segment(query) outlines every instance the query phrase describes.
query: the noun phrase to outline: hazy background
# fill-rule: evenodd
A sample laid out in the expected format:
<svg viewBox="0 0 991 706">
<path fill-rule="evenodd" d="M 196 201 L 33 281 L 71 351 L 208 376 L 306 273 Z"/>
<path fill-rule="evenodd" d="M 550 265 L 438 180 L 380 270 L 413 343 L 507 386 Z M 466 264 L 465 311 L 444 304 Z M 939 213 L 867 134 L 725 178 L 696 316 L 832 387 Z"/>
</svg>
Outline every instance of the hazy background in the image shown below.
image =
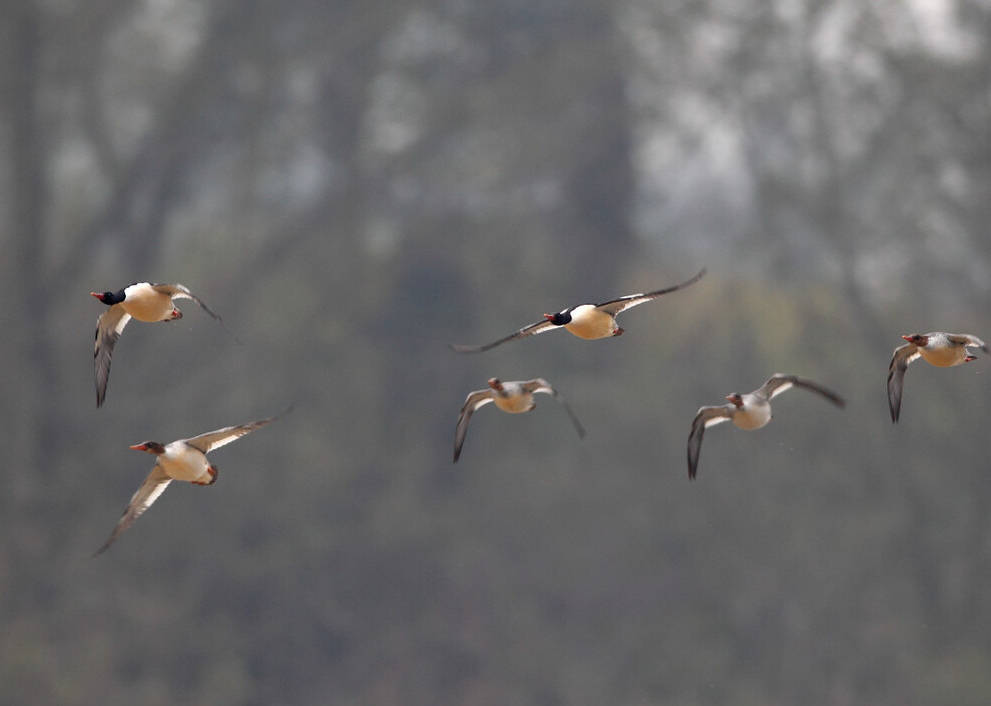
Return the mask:
<svg viewBox="0 0 991 706">
<path fill-rule="evenodd" d="M 988 0 L 421 1 L 8 0 L 0 13 L 2 332 L 3 489 L 0 493 L 0 702 L 15 704 L 611 705 L 983 705 L 991 701 L 991 477 L 988 472 L 991 360 L 943 371 L 919 363 L 908 372 L 901 424 L 890 424 L 884 388 L 888 360 L 900 334 L 938 329 L 991 336 L 991 9 Z M 213 455 L 221 478 L 209 489 L 176 483 L 107 554 L 91 560 L 152 463 L 126 447 L 146 439 L 169 440 L 272 415 L 295 401 L 292 415 Z M 179 323 L 129 326 L 118 345 L 105 408 L 94 408 L 93 326 L 103 307 L 86 293 L 145 279 L 186 284 L 222 316 L 244 346 L 188 301 Z M 488 342 L 561 307 L 674 284 L 708 266 L 700 284 L 623 315 L 624 337 L 589 343 L 558 332 L 475 356 L 456 356 L 445 344 Z M 724 425 L 707 433 L 697 482 L 687 481 L 684 446 L 696 408 L 756 387 L 775 371 L 808 375 L 848 397 L 845 412 L 799 390 L 776 400 L 776 422 L 752 435 Z M 493 376 L 516 380 L 541 375 L 563 391 L 590 432 L 582 443 L 549 397 L 531 415 L 508 416 L 489 406 L 475 415 L 460 464 L 450 464 L 454 422 L 466 394 Z"/>
</svg>

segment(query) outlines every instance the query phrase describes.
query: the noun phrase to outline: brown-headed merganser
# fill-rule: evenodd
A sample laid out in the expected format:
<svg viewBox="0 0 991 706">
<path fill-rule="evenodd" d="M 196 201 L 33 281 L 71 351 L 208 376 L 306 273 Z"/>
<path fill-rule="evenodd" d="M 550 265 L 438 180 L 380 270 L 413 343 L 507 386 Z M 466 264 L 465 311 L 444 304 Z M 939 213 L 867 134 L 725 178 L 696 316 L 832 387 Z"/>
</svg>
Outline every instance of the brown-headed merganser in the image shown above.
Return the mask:
<svg viewBox="0 0 991 706">
<path fill-rule="evenodd" d="M 212 311 L 183 284 L 154 284 L 139 281 L 115 292 L 89 293 L 109 307 L 98 319 L 95 338 L 95 364 L 97 407 L 102 406 L 105 398 L 114 346 L 131 317 L 144 322 L 170 321 L 182 318 L 182 313 L 173 303 L 173 299 L 186 298 L 193 300 L 208 314 L 215 319 L 220 320 L 219 316 Z"/>
<path fill-rule="evenodd" d="M 156 501 L 172 480 L 184 481 L 203 486 L 215 484 L 219 471 L 208 459 L 206 454 L 238 439 L 286 414 L 289 410 L 277 416 L 241 425 L 227 427 L 186 439 L 182 439 L 166 444 L 154 441 L 147 441 L 128 447 L 156 455 L 155 465 L 143 483 L 132 497 L 115 528 L 108 539 L 94 555 L 98 555 L 107 550 L 122 532 L 128 528 Z"/>
<path fill-rule="evenodd" d="M 980 348 L 984 353 L 989 353 L 988 347 L 982 340 L 971 334 L 956 334 L 941 332 L 932 332 L 924 334 L 913 334 L 901 336 L 907 343 L 896 348 L 889 364 L 887 387 L 890 412 L 894 424 L 899 420 L 904 377 L 908 365 L 920 357 L 932 365 L 939 367 L 951 367 L 975 360 L 976 356 L 967 351 L 968 347 Z"/>
<path fill-rule="evenodd" d="M 693 421 L 687 447 L 688 467 L 689 479 L 695 479 L 703 436 L 706 428 L 730 420 L 738 427 L 745 430 L 754 430 L 765 426 L 772 418 L 770 400 L 779 394 L 795 386 L 804 388 L 818 393 L 840 407 L 845 405 L 844 400 L 833 392 L 812 381 L 792 375 L 774 374 L 759 388 L 751 393 L 745 394 L 733 393 L 725 397 L 730 404 L 711 406 L 704 406 L 699 409 Z"/>
<path fill-rule="evenodd" d="M 471 345 L 451 344 L 451 349 L 461 353 L 473 353 L 486 351 L 508 341 L 535 335 L 562 327 L 577 337 L 590 340 L 598 339 L 621 335 L 625 331 L 617 323 L 616 316 L 626 310 L 688 286 L 696 282 L 704 276 L 706 271 L 704 267 L 700 272 L 690 279 L 679 284 L 655 291 L 628 295 L 596 305 L 584 304 L 567 308 L 554 314 L 544 314 L 544 319 L 528 325 L 509 335 L 485 345 Z"/>
<path fill-rule="evenodd" d="M 460 413 L 456 427 L 453 461 L 457 462 L 460 456 L 471 416 L 475 410 L 491 402 L 495 403 L 498 408 L 507 413 L 525 413 L 535 408 L 535 402 L 532 396 L 536 393 L 544 393 L 552 396 L 561 403 L 569 416 L 580 438 L 584 438 L 585 430 L 563 397 L 545 380 L 541 378 L 525 381 L 511 381 L 503 382 L 496 378 L 489 378 L 488 383 L 489 388 L 471 392 L 467 397 Z"/>
</svg>

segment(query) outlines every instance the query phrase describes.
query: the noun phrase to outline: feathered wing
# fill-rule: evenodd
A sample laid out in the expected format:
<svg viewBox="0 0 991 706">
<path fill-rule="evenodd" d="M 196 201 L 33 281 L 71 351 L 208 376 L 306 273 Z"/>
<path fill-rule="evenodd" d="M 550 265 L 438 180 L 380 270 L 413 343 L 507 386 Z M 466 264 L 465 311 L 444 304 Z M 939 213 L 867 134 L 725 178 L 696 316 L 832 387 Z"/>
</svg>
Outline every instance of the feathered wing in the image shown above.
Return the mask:
<svg viewBox="0 0 991 706">
<path fill-rule="evenodd" d="M 904 377 L 907 366 L 921 356 L 916 345 L 910 342 L 896 348 L 890 361 L 887 382 L 887 389 L 890 413 L 893 423 L 897 423 L 899 419 Z"/>
<path fill-rule="evenodd" d="M 706 274 L 706 269 L 702 268 L 695 276 L 681 283 L 666 288 L 644 293 L 632 294 L 596 305 L 596 309 L 615 315 L 635 306 L 645 303 L 663 295 L 685 288 L 696 282 Z"/>
<path fill-rule="evenodd" d="M 837 394 L 813 381 L 796 376 L 776 373 L 765 382 L 757 392 L 764 395 L 769 400 L 794 386 L 804 388 L 816 392 L 840 407 L 845 407 L 845 401 Z"/>
<path fill-rule="evenodd" d="M 157 499 L 167 487 L 171 480 L 160 467 L 156 464 L 138 490 L 134 493 L 116 526 L 105 543 L 94 553 L 94 557 L 106 551 L 122 532 L 129 528 Z"/>
<path fill-rule="evenodd" d="M 513 340 L 539 334 L 560 327 L 545 319 L 525 326 L 515 332 L 488 344 L 480 345 L 448 344 L 455 351 L 461 353 L 471 353 L 484 352 L 504 343 Z"/>
<path fill-rule="evenodd" d="M 193 300 L 196 303 L 209 315 L 216 320 L 221 320 L 221 317 L 214 312 L 199 298 L 195 295 L 185 286 L 181 284 L 169 284 L 157 283 L 151 285 L 154 290 L 161 293 L 166 294 L 173 298 L 185 298 Z"/>
<path fill-rule="evenodd" d="M 240 425 L 231 426 L 208 432 L 183 440 L 186 444 L 201 451 L 205 454 L 211 451 L 226 445 L 262 427 L 283 416 L 292 410 L 292 405 L 286 411 L 280 414 L 266 419 L 255 421 Z"/>
<path fill-rule="evenodd" d="M 94 355 L 97 408 L 101 407 L 105 398 L 114 347 L 123 330 L 131 318 L 119 303 L 111 306 L 98 318 L 95 336 Z"/>
<path fill-rule="evenodd" d="M 522 383 L 525 391 L 532 393 L 544 393 L 553 396 L 563 407 L 570 418 L 580 438 L 584 438 L 586 432 L 583 426 L 564 397 L 557 391 L 543 378 L 539 378 Z"/>
<path fill-rule="evenodd" d="M 989 354 L 989 349 L 986 343 L 976 336 L 969 334 L 948 334 L 947 337 L 951 342 L 970 347 L 980 348 L 984 353 Z"/>
<path fill-rule="evenodd" d="M 731 420 L 733 405 L 718 405 L 716 406 L 704 406 L 699 409 L 692 423 L 687 445 L 688 474 L 690 479 L 694 479 L 696 475 L 704 432 L 707 427 L 716 425 Z"/>
<path fill-rule="evenodd" d="M 460 412 L 456 427 L 453 458 L 454 464 L 458 461 L 467 432 L 469 421 L 474 411 L 483 406 L 493 401 L 493 399 L 489 390 L 478 390 L 469 393 Z"/>
</svg>

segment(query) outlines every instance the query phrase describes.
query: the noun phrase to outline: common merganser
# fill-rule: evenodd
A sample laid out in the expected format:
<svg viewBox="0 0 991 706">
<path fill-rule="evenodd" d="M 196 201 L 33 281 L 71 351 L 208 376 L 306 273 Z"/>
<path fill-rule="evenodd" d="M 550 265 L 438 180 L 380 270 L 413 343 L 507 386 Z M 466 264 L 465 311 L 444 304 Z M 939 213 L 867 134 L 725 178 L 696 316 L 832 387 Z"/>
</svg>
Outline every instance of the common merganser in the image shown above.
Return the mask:
<svg viewBox="0 0 991 706">
<path fill-rule="evenodd" d="M 155 465 L 139 489 L 134 493 L 110 537 L 93 556 L 101 554 L 155 502 L 172 480 L 184 481 L 203 486 L 215 484 L 219 471 L 208 459 L 206 454 L 238 439 L 286 414 L 288 411 L 274 417 L 211 431 L 188 439 L 180 439 L 167 444 L 154 441 L 147 441 L 128 447 L 156 455 Z"/>
<path fill-rule="evenodd" d="M 561 403 L 568 414 L 580 438 L 584 438 L 585 430 L 566 401 L 546 380 L 541 378 L 525 381 L 511 381 L 503 382 L 496 378 L 490 378 L 487 383 L 490 388 L 471 392 L 467 397 L 460 413 L 456 427 L 453 460 L 456 464 L 459 458 L 473 411 L 493 401 L 499 409 L 508 413 L 525 413 L 535 408 L 535 402 L 532 396 L 536 393 L 544 393 L 552 396 Z"/>
<path fill-rule="evenodd" d="M 486 351 L 508 341 L 539 334 L 562 327 L 577 337 L 589 340 L 598 339 L 621 335 L 624 331 L 617 323 L 616 316 L 626 310 L 691 285 L 703 277 L 706 272 L 704 267 L 694 277 L 677 285 L 646 293 L 632 294 L 599 304 L 584 304 L 564 309 L 554 314 L 544 314 L 543 320 L 530 324 L 507 336 L 484 345 L 472 345 L 450 344 L 451 349 L 461 353 L 473 353 Z"/>
<path fill-rule="evenodd" d="M 208 314 L 219 321 L 220 317 L 212 311 L 183 284 L 154 284 L 139 281 L 115 292 L 90 292 L 91 295 L 110 307 L 98 318 L 94 350 L 96 385 L 97 407 L 102 406 L 105 398 L 114 346 L 125 327 L 132 317 L 140 321 L 149 322 L 170 321 L 182 318 L 182 313 L 173 303 L 173 299 L 186 298 L 193 300 Z"/>
<path fill-rule="evenodd" d="M 689 479 L 695 479 L 703 436 L 706 428 L 730 420 L 739 428 L 746 430 L 760 429 L 772 420 L 770 400 L 779 394 L 795 386 L 804 388 L 818 393 L 840 407 L 845 405 L 844 400 L 833 392 L 812 381 L 794 376 L 795 375 L 773 374 L 759 389 L 747 394 L 732 393 L 726 397 L 730 404 L 711 406 L 704 406 L 699 409 L 693 421 L 687 445 L 688 469 Z"/>
<path fill-rule="evenodd" d="M 890 361 L 887 385 L 889 407 L 893 423 L 897 422 L 900 416 L 900 410 L 905 371 L 910 363 L 920 358 L 937 367 L 951 367 L 975 360 L 976 356 L 967 351 L 968 347 L 980 348 L 985 354 L 989 353 L 988 347 L 982 340 L 971 334 L 956 334 L 941 332 L 931 332 L 924 334 L 913 334 L 901 336 L 907 343 L 896 348 Z"/>
</svg>

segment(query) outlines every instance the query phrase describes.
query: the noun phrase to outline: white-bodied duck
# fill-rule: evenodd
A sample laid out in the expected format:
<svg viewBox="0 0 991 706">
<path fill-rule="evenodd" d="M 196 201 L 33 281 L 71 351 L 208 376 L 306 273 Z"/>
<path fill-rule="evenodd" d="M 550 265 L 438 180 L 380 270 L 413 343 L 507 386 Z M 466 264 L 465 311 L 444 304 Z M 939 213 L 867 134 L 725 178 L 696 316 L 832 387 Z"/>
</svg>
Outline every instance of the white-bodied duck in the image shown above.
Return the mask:
<svg viewBox="0 0 991 706">
<path fill-rule="evenodd" d="M 818 393 L 841 408 L 845 405 L 844 400 L 835 393 L 812 381 L 795 376 L 777 373 L 773 375 L 759 389 L 747 394 L 732 393 L 726 397 L 730 404 L 711 406 L 704 406 L 699 409 L 693 421 L 687 445 L 688 469 L 689 478 L 694 479 L 697 473 L 701 445 L 705 429 L 711 426 L 730 420 L 739 428 L 746 430 L 760 429 L 772 420 L 770 400 L 779 394 L 793 387 L 801 387 Z"/>
<path fill-rule="evenodd" d="M 931 332 L 924 334 L 915 333 L 901 336 L 907 343 L 896 348 L 889 364 L 887 387 L 889 406 L 892 420 L 895 424 L 899 418 L 905 372 L 909 364 L 921 357 L 925 361 L 937 367 L 951 367 L 975 360 L 976 356 L 971 354 L 967 347 L 979 348 L 985 353 L 989 353 L 988 347 L 982 340 L 971 334 L 957 334 L 942 332 Z"/>
<path fill-rule="evenodd" d="M 109 307 L 99 318 L 97 322 L 94 353 L 95 365 L 97 407 L 102 406 L 105 398 L 114 346 L 128 322 L 133 318 L 145 322 L 173 321 L 182 317 L 182 313 L 174 304 L 173 299 L 186 298 L 193 300 L 208 314 L 215 319 L 220 320 L 219 316 L 212 311 L 183 284 L 155 284 L 139 281 L 114 292 L 91 292 L 90 294 Z"/>
<path fill-rule="evenodd" d="M 705 275 L 705 268 L 688 280 L 670 287 L 650 292 L 628 295 L 599 304 L 582 304 L 564 309 L 554 314 L 544 314 L 543 320 L 530 324 L 507 336 L 484 345 L 471 345 L 451 344 L 452 349 L 461 353 L 472 353 L 486 351 L 508 341 L 535 335 L 548 331 L 563 328 L 579 338 L 592 340 L 621 335 L 625 331 L 617 323 L 616 316 L 626 310 L 688 286 L 696 282 Z"/>
<path fill-rule="evenodd" d="M 143 451 L 156 456 L 155 465 L 143 483 L 133 495 L 111 535 L 94 556 L 106 551 L 119 535 L 133 524 L 161 495 L 172 480 L 185 481 L 200 486 L 211 485 L 217 481 L 218 468 L 210 462 L 206 454 L 238 439 L 286 414 L 288 410 L 283 415 L 211 431 L 191 438 L 177 440 L 167 444 L 154 441 L 147 441 L 130 446 L 131 449 Z"/>
<path fill-rule="evenodd" d="M 453 461 L 458 462 L 471 417 L 475 410 L 493 401 L 499 409 L 508 413 L 524 413 L 532 410 L 536 405 L 532 395 L 539 393 L 549 394 L 562 404 L 570 418 L 580 438 L 584 438 L 585 430 L 564 398 L 545 380 L 541 378 L 524 381 L 502 381 L 491 377 L 488 381 L 488 388 L 471 392 L 467 397 L 458 418 L 454 443 Z"/>
</svg>

